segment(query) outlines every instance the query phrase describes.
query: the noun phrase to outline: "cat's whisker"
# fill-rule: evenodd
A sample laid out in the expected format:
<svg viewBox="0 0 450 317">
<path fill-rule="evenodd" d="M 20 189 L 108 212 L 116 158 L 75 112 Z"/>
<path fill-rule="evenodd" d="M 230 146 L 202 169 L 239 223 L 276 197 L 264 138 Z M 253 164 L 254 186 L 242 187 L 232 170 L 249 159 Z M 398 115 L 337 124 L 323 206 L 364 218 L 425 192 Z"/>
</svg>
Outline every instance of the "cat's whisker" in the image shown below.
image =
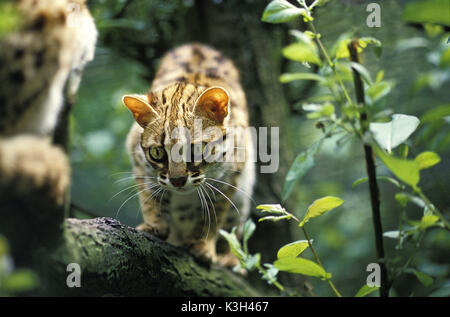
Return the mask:
<svg viewBox="0 0 450 317">
<path fill-rule="evenodd" d="M 126 172 L 121 172 L 113 173 L 109 176 L 111 177 L 115 177 L 114 176 L 122 174 L 126 174 L 133 175 L 134 173 L 133 171 L 130 171 Z"/>
<path fill-rule="evenodd" d="M 147 190 L 147 188 L 144 189 L 134 194 L 130 197 L 125 200 L 119 208 L 117 212 L 116 213 L 116 218 L 118 218 L 119 213 L 122 208 L 127 202 L 141 193 Z"/>
<path fill-rule="evenodd" d="M 211 189 L 211 188 L 207 186 L 206 188 L 211 192 L 214 199 L 215 202 L 216 200 L 215 192 Z"/>
<path fill-rule="evenodd" d="M 206 239 L 207 239 L 210 231 L 211 221 L 210 212 L 209 207 L 204 194 L 201 188 L 200 189 L 200 194 L 202 197 L 205 203 L 206 209 L 206 214 L 208 218 L 208 230 L 206 235 Z"/>
<path fill-rule="evenodd" d="M 110 198 L 109 202 L 118 195 L 123 192 L 127 190 L 135 188 L 141 185 L 143 184 L 136 184 L 135 184 L 130 186 L 129 186 L 126 188 L 119 191 L 119 192 L 115 194 Z M 153 188 L 155 186 L 159 184 L 155 183 L 150 183 L 144 182 L 143 185 L 150 185 L 147 189 Z"/>
<path fill-rule="evenodd" d="M 162 189 L 164 188 L 160 187 L 158 188 L 151 194 L 150 199 L 156 198 L 158 194 L 162 192 L 164 190 Z"/>
<path fill-rule="evenodd" d="M 109 202 L 113 199 L 118 195 L 123 192 L 127 190 L 133 189 L 139 186 L 141 184 L 135 184 L 130 186 L 129 186 L 124 189 L 121 190 L 115 194 L 110 198 L 108 202 Z"/>
<path fill-rule="evenodd" d="M 233 185 L 223 181 L 208 177 L 205 179 L 213 181 L 218 182 L 231 187 L 237 190 L 242 193 L 246 196 L 256 205 L 256 203 L 254 199 L 247 193 L 243 190 Z"/>
<path fill-rule="evenodd" d="M 197 189 L 197 194 L 199 198 L 201 205 L 202 215 L 204 219 L 204 223 L 202 227 L 201 239 L 202 237 L 203 239 L 203 234 L 206 221 L 206 218 L 204 214 L 204 204 L 202 198 L 200 194 L 199 187 Z"/>
<path fill-rule="evenodd" d="M 135 179 L 155 179 L 158 177 L 142 176 L 128 176 L 130 177 L 126 177 L 115 181 L 114 184 L 128 180 Z"/>
<path fill-rule="evenodd" d="M 167 190 L 165 189 L 163 189 L 163 191 L 161 195 L 159 203 L 160 207 L 160 213 L 162 210 L 162 201 L 165 194 Z"/>
<path fill-rule="evenodd" d="M 217 217 L 215 209 L 215 207 L 210 196 L 207 192 L 205 188 L 204 188 L 202 184 L 201 183 L 200 187 L 204 192 L 208 198 L 212 207 L 214 215 L 215 222 L 216 226 L 216 228 L 218 228 Z"/>
<path fill-rule="evenodd" d="M 215 190 L 219 193 L 230 202 L 230 204 L 234 207 L 240 217 L 240 212 L 239 210 L 232 201 L 232 200 L 228 198 L 225 194 L 214 186 L 209 183 L 205 181 L 205 185 L 206 184 Z"/>
</svg>

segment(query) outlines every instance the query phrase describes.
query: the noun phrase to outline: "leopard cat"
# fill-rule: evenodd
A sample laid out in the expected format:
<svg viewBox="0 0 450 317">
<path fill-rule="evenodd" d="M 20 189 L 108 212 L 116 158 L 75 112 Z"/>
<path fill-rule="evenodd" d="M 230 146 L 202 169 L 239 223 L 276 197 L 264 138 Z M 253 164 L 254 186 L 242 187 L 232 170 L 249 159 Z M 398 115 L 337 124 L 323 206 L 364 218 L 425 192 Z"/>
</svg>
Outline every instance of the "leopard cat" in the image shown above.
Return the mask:
<svg viewBox="0 0 450 317">
<path fill-rule="evenodd" d="M 148 93 L 123 96 L 123 102 L 133 115 L 135 120 L 127 139 L 127 148 L 132 160 L 134 173 L 139 192 L 139 199 L 144 221 L 137 229 L 146 231 L 172 244 L 186 249 L 197 258 L 206 263 L 216 262 L 225 266 L 233 266 L 240 263 L 231 253 L 225 240 L 219 238 L 219 229 L 229 230 L 233 227 L 241 228 L 249 213 L 255 176 L 253 140 L 249 128 L 249 118 L 245 94 L 240 84 L 238 71 L 232 61 L 213 48 L 197 43 L 181 45 L 167 53 L 162 59 L 158 70 Z M 232 159 L 212 160 L 212 156 Z M 234 130 L 242 132 L 229 133 Z M 194 157 L 195 152 L 201 155 Z M 239 154 L 242 159 L 236 159 Z"/>
<path fill-rule="evenodd" d="M 86 5 L 86 0 L 20 0 L 1 2 L 1 8 L 15 13 L 19 21 L 15 28 L 0 37 L 0 194 L 8 197 L 13 193 L 22 198 L 43 188 L 57 204 L 62 204 L 70 179 L 70 166 L 66 155 L 62 150 L 51 144 L 50 140 L 55 128 L 62 107 L 65 86 L 73 93 L 77 90 L 82 69 L 94 56 L 97 33 L 94 21 Z"/>
</svg>

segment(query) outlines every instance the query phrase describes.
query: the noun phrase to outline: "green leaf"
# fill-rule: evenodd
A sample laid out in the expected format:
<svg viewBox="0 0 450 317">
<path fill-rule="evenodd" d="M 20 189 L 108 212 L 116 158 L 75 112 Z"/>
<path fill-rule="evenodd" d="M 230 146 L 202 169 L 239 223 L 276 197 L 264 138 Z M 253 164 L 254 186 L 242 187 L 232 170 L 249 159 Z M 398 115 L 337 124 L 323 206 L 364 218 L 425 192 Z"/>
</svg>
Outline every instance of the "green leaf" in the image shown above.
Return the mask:
<svg viewBox="0 0 450 317">
<path fill-rule="evenodd" d="M 365 283 L 355 295 L 355 297 L 364 297 L 380 289 L 378 288 L 380 287 L 373 286 L 375 287 L 371 287 L 366 284 Z"/>
<path fill-rule="evenodd" d="M 392 84 L 386 81 L 382 81 L 374 84 L 368 88 L 367 92 L 372 102 L 374 102 L 382 98 L 391 92 Z"/>
<path fill-rule="evenodd" d="M 277 24 L 275 23 L 282 23 L 290 21 L 298 17 L 304 13 L 306 9 L 296 7 L 287 1 L 283 0 L 273 0 L 268 4 L 263 13 L 262 18 L 263 23 L 264 22 Z"/>
<path fill-rule="evenodd" d="M 304 63 L 305 62 L 316 64 L 320 66 L 322 63 L 319 57 L 317 45 L 315 43 L 310 37 L 302 33 L 295 33 L 295 37 L 297 38 L 297 42 L 291 44 L 284 48 L 283 48 L 282 52 L 283 56 L 289 59 L 300 62 Z"/>
<path fill-rule="evenodd" d="M 219 232 L 227 241 L 230 247 L 232 252 L 239 260 L 243 261 L 244 257 L 245 259 L 245 254 L 237 237 L 235 234 L 235 229 L 234 227 L 231 233 L 229 233 L 221 229 L 220 228 Z"/>
<path fill-rule="evenodd" d="M 262 212 L 265 212 L 277 214 L 285 214 L 286 212 L 284 208 L 279 204 L 261 204 L 263 205 L 258 205 L 256 208 Z"/>
<path fill-rule="evenodd" d="M 424 215 L 422 218 L 420 223 L 419 224 L 419 229 L 423 230 L 434 225 L 439 219 L 439 217 L 435 215 Z"/>
<path fill-rule="evenodd" d="M 377 73 L 375 83 L 379 83 L 383 80 L 384 76 L 384 70 L 381 70 Z"/>
<path fill-rule="evenodd" d="M 398 150 L 400 157 L 406 159 L 408 155 L 409 149 L 408 145 L 404 143 L 400 145 Z"/>
<path fill-rule="evenodd" d="M 315 7 L 317 6 L 321 6 L 325 4 L 331 0 L 317 0 L 315 1 L 314 1 L 312 5 L 309 8 L 309 10 L 311 10 Z"/>
<path fill-rule="evenodd" d="M 327 102 L 323 104 L 307 104 L 302 106 L 303 110 L 311 112 L 307 114 L 307 118 L 310 119 L 314 119 L 322 117 L 328 117 L 332 116 L 335 112 L 335 109 L 332 103 Z"/>
<path fill-rule="evenodd" d="M 251 255 L 246 258 L 244 264 L 246 269 L 250 271 L 259 266 L 260 264 L 261 255 L 258 252 L 257 254 Z"/>
<path fill-rule="evenodd" d="M 3 281 L 2 285 L 7 291 L 16 293 L 17 292 L 23 292 L 32 290 L 37 287 L 38 283 L 38 279 L 35 273 L 29 270 L 23 269 L 18 269 L 6 277 Z"/>
<path fill-rule="evenodd" d="M 387 181 L 391 183 L 400 188 L 402 187 L 401 183 L 400 183 L 396 180 L 390 177 L 386 176 L 376 176 L 377 180 L 382 180 Z M 358 179 L 352 184 L 352 188 L 356 187 L 357 186 L 368 181 L 368 177 L 365 177 Z"/>
<path fill-rule="evenodd" d="M 392 121 L 384 123 L 371 123 L 369 128 L 378 144 L 389 152 L 396 147 L 408 139 L 408 138 L 417 128 L 420 122 L 420 121 L 417 117 L 401 114 L 394 114 L 392 117 Z"/>
<path fill-rule="evenodd" d="M 298 80 L 310 80 L 322 82 L 327 81 L 324 77 L 317 74 L 311 73 L 287 73 L 280 75 L 279 80 L 282 83 L 287 83 Z"/>
<path fill-rule="evenodd" d="M 345 200 L 339 199 L 341 198 L 330 196 L 328 196 L 315 200 L 308 208 L 305 216 L 299 225 L 301 227 L 303 227 L 305 223 L 309 221 L 309 219 L 317 217 L 343 204 Z"/>
<path fill-rule="evenodd" d="M 395 193 L 395 199 L 399 202 L 401 206 L 405 207 L 409 201 L 421 208 L 425 208 L 426 204 L 425 203 L 421 198 L 410 194 L 405 192 Z"/>
<path fill-rule="evenodd" d="M 9 252 L 9 245 L 5 237 L 4 237 L 0 235 L 0 261 L 2 257 Z"/>
<path fill-rule="evenodd" d="M 404 12 L 403 16 L 403 20 L 407 22 L 420 23 L 435 23 L 450 26 L 450 11 L 448 8 L 449 5 L 448 0 L 424 0 L 420 1 L 416 1 L 407 5 Z"/>
<path fill-rule="evenodd" d="M 265 263 L 264 265 L 267 269 L 265 274 L 262 277 L 262 279 L 266 280 L 269 284 L 271 284 L 276 281 L 276 277 L 279 271 L 274 265 Z"/>
<path fill-rule="evenodd" d="M 355 62 L 351 62 L 350 64 L 352 68 L 356 70 L 364 81 L 365 82 L 369 85 L 372 85 L 373 83 L 370 73 L 363 65 Z"/>
<path fill-rule="evenodd" d="M 299 274 L 316 277 L 324 279 L 331 279 L 331 273 L 327 273 L 323 268 L 316 263 L 310 260 L 302 258 L 293 258 L 289 257 L 287 258 L 282 258 L 275 261 L 274 265 L 278 270 L 287 272 L 292 273 Z"/>
<path fill-rule="evenodd" d="M 268 220 L 275 222 L 277 222 L 284 219 L 289 219 L 293 216 L 290 214 L 286 215 L 280 216 L 269 216 L 263 217 L 258 219 L 258 222 L 260 222 Z"/>
<path fill-rule="evenodd" d="M 446 67 L 450 66 L 450 49 L 448 46 L 442 53 L 440 62 L 439 66 L 442 68 L 446 68 Z"/>
<path fill-rule="evenodd" d="M 278 250 L 277 257 L 278 259 L 288 257 L 294 257 L 294 258 L 301 254 L 303 251 L 309 247 L 309 244 L 307 240 L 299 240 L 285 245 Z"/>
<path fill-rule="evenodd" d="M 400 235 L 400 233 L 397 229 L 396 231 L 388 231 L 383 233 L 383 236 L 389 238 L 394 239 L 398 239 Z"/>
<path fill-rule="evenodd" d="M 417 163 L 413 160 L 401 159 L 391 156 L 386 153 L 380 148 L 378 146 L 374 146 L 373 149 L 377 155 L 383 162 L 390 171 L 398 178 L 415 189 L 420 179 L 419 170 Z"/>
<path fill-rule="evenodd" d="M 256 226 L 252 219 L 248 219 L 245 223 L 243 227 L 243 242 L 244 246 L 247 246 L 247 243 L 250 238 L 253 234 L 256 228 Z"/>
<path fill-rule="evenodd" d="M 439 163 L 441 159 L 440 158 L 436 153 L 429 151 L 427 151 L 420 154 L 415 158 L 415 162 L 417 163 L 419 170 L 425 169 L 433 166 Z"/>
<path fill-rule="evenodd" d="M 349 53 L 348 46 L 353 40 L 351 33 L 344 33 L 338 40 L 334 46 L 332 50 L 337 59 L 345 58 L 346 60 L 350 57 Z M 378 58 L 381 54 L 381 48 L 382 46 L 380 41 L 372 37 L 364 37 L 357 39 L 358 43 L 357 50 L 357 54 L 362 53 L 365 48 L 369 45 L 374 45 L 378 49 L 374 51 Z"/>
<path fill-rule="evenodd" d="M 434 107 L 428 111 L 421 117 L 421 121 L 424 123 L 431 123 L 439 121 L 443 121 L 445 117 L 450 116 L 450 104 L 446 104 L 435 107 Z"/>
<path fill-rule="evenodd" d="M 282 194 L 282 200 L 285 201 L 289 196 L 293 189 L 295 185 L 314 165 L 314 156 L 323 141 L 323 137 L 321 139 L 314 143 L 310 148 L 303 152 L 298 155 L 291 166 L 286 177 L 283 187 Z"/>
<path fill-rule="evenodd" d="M 283 185 L 282 200 L 285 201 L 292 191 L 296 182 L 302 178 L 314 165 L 314 159 L 310 152 L 307 151 L 302 153 L 297 156 L 288 173 L 285 180 L 284 187 Z"/>
<path fill-rule="evenodd" d="M 428 287 L 432 285 L 434 281 L 432 277 L 425 273 L 415 270 L 414 269 L 414 274 L 421 283 L 426 287 Z"/>
</svg>

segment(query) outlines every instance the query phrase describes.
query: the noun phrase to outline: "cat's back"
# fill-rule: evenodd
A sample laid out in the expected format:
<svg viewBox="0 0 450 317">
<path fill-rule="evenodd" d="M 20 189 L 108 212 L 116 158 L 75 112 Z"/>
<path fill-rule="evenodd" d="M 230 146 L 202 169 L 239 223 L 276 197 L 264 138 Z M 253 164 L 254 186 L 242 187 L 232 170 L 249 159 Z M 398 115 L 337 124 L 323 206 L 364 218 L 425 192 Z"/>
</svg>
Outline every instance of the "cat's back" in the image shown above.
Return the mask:
<svg viewBox="0 0 450 317">
<path fill-rule="evenodd" d="M 222 87 L 226 89 L 230 95 L 231 113 L 229 124 L 236 126 L 248 126 L 249 122 L 247 104 L 245 94 L 241 85 L 238 70 L 232 61 L 217 50 L 207 45 L 196 43 L 190 43 L 177 47 L 166 53 L 162 59 L 154 80 L 151 87 L 152 91 L 162 90 L 171 85 L 181 83 L 190 84 L 201 89 L 205 89 L 211 87 Z"/>
<path fill-rule="evenodd" d="M 231 60 L 215 49 L 206 45 L 197 43 L 190 43 L 175 48 L 170 51 L 162 58 L 161 63 L 152 85 L 152 89 L 157 89 L 166 85 L 172 82 L 184 82 L 207 87 L 217 84 L 224 84 L 231 87 L 232 89 L 236 88 L 239 83 L 239 74 L 237 69 Z"/>
<path fill-rule="evenodd" d="M 7 9 L 12 19 L 16 19 L 15 27 L 0 37 L 0 112 L 0 135 L 13 135 L 26 132 L 34 134 L 45 135 L 51 133 L 55 125 L 62 103 L 62 91 L 69 75 L 74 78 L 69 89 L 73 91 L 77 89 L 81 70 L 87 62 L 93 59 L 97 32 L 93 19 L 86 5 L 86 0 L 23 0 L 2 3 L 2 9 Z"/>
</svg>

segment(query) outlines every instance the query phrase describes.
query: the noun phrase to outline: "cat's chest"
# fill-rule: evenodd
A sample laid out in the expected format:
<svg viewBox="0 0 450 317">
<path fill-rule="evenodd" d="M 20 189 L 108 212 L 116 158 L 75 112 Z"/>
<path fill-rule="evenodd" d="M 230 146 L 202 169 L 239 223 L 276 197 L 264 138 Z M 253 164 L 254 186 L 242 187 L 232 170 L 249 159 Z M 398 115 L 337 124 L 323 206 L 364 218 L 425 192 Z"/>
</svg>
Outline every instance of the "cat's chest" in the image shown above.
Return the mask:
<svg viewBox="0 0 450 317">
<path fill-rule="evenodd" d="M 189 226 L 203 216 L 207 209 L 205 203 L 205 199 L 209 199 L 207 197 L 203 197 L 205 193 L 200 193 L 200 191 L 195 190 L 188 194 L 172 194 L 166 203 L 167 212 L 170 214 L 170 218 L 172 223 L 179 226 Z M 212 210 L 211 201 L 207 200 L 208 208 Z"/>
</svg>

